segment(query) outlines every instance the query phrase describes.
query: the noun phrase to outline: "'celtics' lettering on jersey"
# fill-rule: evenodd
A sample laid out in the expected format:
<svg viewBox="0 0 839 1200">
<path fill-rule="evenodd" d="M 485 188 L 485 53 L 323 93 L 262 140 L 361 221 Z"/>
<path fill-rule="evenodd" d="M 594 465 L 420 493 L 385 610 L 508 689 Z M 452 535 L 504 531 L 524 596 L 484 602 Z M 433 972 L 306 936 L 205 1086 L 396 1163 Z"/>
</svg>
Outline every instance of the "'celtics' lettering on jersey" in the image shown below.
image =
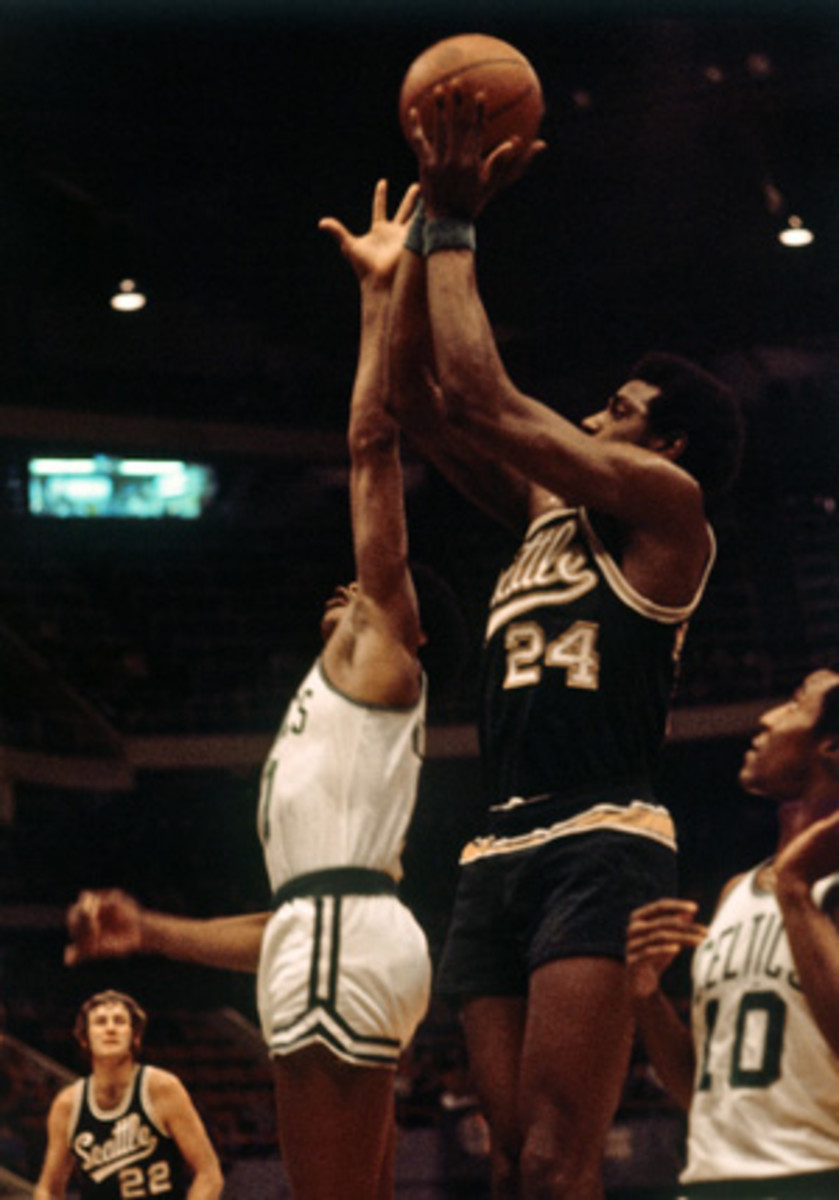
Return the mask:
<svg viewBox="0 0 839 1200">
<path fill-rule="evenodd" d="M 699 995 L 714 989 L 721 980 L 729 981 L 744 978 L 752 981 L 752 986 L 759 986 L 761 981 L 784 979 L 792 987 L 798 989 L 800 986 L 784 936 L 784 930 L 780 912 L 754 912 L 747 920 L 739 920 L 725 926 L 712 938 L 707 938 L 696 952 L 696 988 Z"/>
<path fill-rule="evenodd" d="M 84 1200 L 140 1200 L 144 1197 L 160 1196 L 168 1200 L 183 1200 L 186 1189 L 181 1155 L 173 1139 L 162 1132 L 150 1114 L 146 1091 L 145 1067 L 138 1067 L 124 1102 L 114 1111 L 103 1111 L 97 1107 L 91 1091 L 91 1079 L 78 1082 L 77 1112 L 70 1139 L 70 1148 L 76 1160 L 81 1178 L 81 1195 Z"/>
<path fill-rule="evenodd" d="M 688 1163 L 681 1179 L 690 1182 L 793 1175 L 839 1168 L 839 1064 L 817 1026 L 801 986 L 775 894 L 758 886 L 756 869 L 740 879 L 720 903 L 706 938 L 694 954 L 691 1022 L 697 1069 L 689 1130 Z M 833 875 L 814 885 L 813 900 L 820 907 L 839 879 Z"/>
<path fill-rule="evenodd" d="M 489 803 L 502 804 L 511 798 L 581 791 L 647 778 L 665 732 L 668 708 L 688 619 L 701 599 L 705 580 L 688 606 L 667 607 L 651 602 L 630 586 L 584 509 L 556 509 L 533 522 L 512 564 L 499 576 L 490 605 L 486 634 L 481 732 Z"/>
</svg>

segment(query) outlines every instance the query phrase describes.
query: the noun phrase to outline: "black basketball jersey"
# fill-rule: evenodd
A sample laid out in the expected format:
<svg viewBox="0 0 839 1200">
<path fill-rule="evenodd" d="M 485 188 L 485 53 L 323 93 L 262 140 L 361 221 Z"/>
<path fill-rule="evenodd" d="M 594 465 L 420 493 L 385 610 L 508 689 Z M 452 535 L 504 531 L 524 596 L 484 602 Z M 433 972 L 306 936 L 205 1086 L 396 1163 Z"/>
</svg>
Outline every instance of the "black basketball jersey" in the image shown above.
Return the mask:
<svg viewBox="0 0 839 1200">
<path fill-rule="evenodd" d="M 701 599 L 702 587 L 689 605 L 677 608 L 656 605 L 629 586 L 584 509 L 556 508 L 533 521 L 510 567 L 500 574 L 490 604 L 486 633 L 480 727 L 486 794 L 491 805 L 540 796 L 572 796 L 622 785 L 646 785 L 666 730 L 667 712 L 687 620 Z"/>
<path fill-rule="evenodd" d="M 187 1188 L 182 1157 L 174 1140 L 162 1132 L 149 1111 L 146 1095 L 146 1066 L 136 1068 L 132 1083 L 123 1101 L 116 1110 L 101 1111 L 94 1100 L 91 1076 L 78 1082 L 77 1118 L 71 1123 L 70 1148 L 76 1160 L 81 1181 L 80 1193 L 83 1200 L 133 1200 L 140 1197 L 160 1197 L 164 1200 L 184 1200 Z"/>
</svg>

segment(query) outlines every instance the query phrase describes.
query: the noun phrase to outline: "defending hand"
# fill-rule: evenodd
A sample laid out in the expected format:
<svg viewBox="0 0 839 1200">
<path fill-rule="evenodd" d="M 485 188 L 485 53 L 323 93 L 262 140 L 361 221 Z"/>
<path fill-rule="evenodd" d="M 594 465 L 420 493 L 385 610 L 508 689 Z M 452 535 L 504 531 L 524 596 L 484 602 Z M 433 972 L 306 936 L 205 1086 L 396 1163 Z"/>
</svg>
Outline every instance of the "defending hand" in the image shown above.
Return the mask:
<svg viewBox="0 0 839 1200">
<path fill-rule="evenodd" d="M 142 925 L 143 909 L 133 898 L 119 890 L 83 891 L 67 913 L 67 924 L 70 941 L 64 952 L 64 963 L 70 967 L 86 960 L 113 957 L 123 957 L 142 950 Z"/>
<path fill-rule="evenodd" d="M 659 989 L 661 976 L 682 949 L 697 947 L 707 935 L 707 928 L 693 920 L 698 906 L 690 900 L 662 899 L 637 908 L 631 913 L 627 929 L 626 960 L 629 975 L 630 991 L 634 999 L 647 999 Z"/>
<path fill-rule="evenodd" d="M 393 218 L 387 218 L 387 180 L 381 179 L 377 183 L 374 191 L 370 229 L 362 235 L 353 235 L 341 221 L 333 217 L 323 217 L 317 226 L 332 236 L 362 282 L 371 277 L 387 282 L 394 274 L 405 240 L 407 229 L 419 196 L 419 184 L 413 184 L 406 190 Z"/>
</svg>

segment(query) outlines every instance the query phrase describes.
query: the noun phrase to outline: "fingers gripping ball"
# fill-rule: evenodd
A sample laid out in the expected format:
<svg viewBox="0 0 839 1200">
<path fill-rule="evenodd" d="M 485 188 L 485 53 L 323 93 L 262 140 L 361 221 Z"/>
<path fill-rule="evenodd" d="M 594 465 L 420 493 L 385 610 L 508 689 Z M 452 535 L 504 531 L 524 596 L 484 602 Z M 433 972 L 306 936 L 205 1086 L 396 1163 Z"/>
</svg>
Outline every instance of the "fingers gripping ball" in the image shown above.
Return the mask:
<svg viewBox="0 0 839 1200">
<path fill-rule="evenodd" d="M 511 44 L 484 34 L 465 34 L 448 38 L 434 44 L 416 58 L 404 77 L 399 100 L 399 116 L 403 133 L 410 139 L 408 115 L 411 108 L 416 107 L 424 130 L 428 133 L 432 127 L 434 108 L 434 90 L 438 85 L 456 82 L 473 95 L 483 91 L 485 98 L 483 150 L 487 153 L 502 142 L 517 135 L 525 148 L 536 136 L 545 109 L 540 81 L 528 59 Z"/>
</svg>

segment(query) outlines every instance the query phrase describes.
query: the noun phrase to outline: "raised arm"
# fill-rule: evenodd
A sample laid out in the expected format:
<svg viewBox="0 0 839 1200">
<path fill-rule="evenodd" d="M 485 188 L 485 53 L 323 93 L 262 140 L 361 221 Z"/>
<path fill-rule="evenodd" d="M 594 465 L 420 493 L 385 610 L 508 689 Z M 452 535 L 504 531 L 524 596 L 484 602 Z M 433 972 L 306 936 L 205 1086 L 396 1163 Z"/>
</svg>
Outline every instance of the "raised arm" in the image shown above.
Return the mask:
<svg viewBox="0 0 839 1200">
<path fill-rule="evenodd" d="M 824 908 L 819 908 L 813 900 L 812 887 L 817 880 L 839 870 L 839 811 L 831 816 L 816 822 L 796 837 L 778 856 L 775 866 L 777 880 L 776 893 L 800 983 L 818 1027 L 834 1054 L 839 1055 L 839 901 L 835 889 L 828 895 Z"/>
<path fill-rule="evenodd" d="M 388 315 L 394 272 L 418 191 L 416 185 L 408 189 L 392 219 L 387 218 L 387 184 L 382 179 L 375 188 L 371 225 L 366 234 L 354 236 L 335 218 L 325 218 L 319 225 L 334 237 L 359 279 L 361 302 L 361 329 L 356 373 L 352 392 L 348 430 L 350 461 L 350 499 L 357 596 L 324 649 L 324 664 L 333 683 L 362 700 L 380 703 L 411 703 L 419 695 L 420 675 L 416 654 L 422 639 L 416 595 L 408 564 L 408 547 L 398 426 L 386 404 Z"/>
<path fill-rule="evenodd" d="M 412 129 L 428 222 L 425 242 L 428 300 L 435 363 L 449 416 L 464 438 L 552 494 L 619 518 L 623 524 L 659 532 L 666 539 L 683 541 L 694 534 L 704 554 L 706 550 L 701 492 L 693 479 L 662 455 L 626 442 L 595 439 L 544 404 L 519 390 L 507 374 L 479 293 L 469 227 L 488 199 L 504 184 L 521 173 L 535 152 L 533 146 L 524 154 L 514 140 L 481 157 L 482 106 L 453 86 L 440 90 L 436 128 L 427 133 L 415 118 Z"/>
<path fill-rule="evenodd" d="M 693 1093 L 695 1057 L 691 1032 L 661 988 L 661 976 L 681 950 L 695 947 L 706 935 L 706 928 L 694 922 L 696 906 L 693 902 L 665 898 L 633 910 L 628 926 L 626 956 L 630 987 L 638 1028 L 651 1062 L 670 1095 L 685 1111 L 689 1109 Z"/>
<path fill-rule="evenodd" d="M 244 972 L 257 972 L 262 936 L 270 912 L 218 918 L 196 919 L 157 912 L 145 908 L 132 897 L 117 889 L 83 891 L 68 911 L 67 923 L 70 942 L 65 949 L 65 964 L 72 966 L 91 959 L 123 957 L 139 954 L 157 954 L 179 961 Z"/>
<path fill-rule="evenodd" d="M 428 311 L 425 262 L 421 246 L 424 217 L 421 213 L 412 230 L 414 248 L 405 248 L 400 256 L 393 287 L 388 338 L 389 403 L 414 446 L 448 481 L 471 501 L 501 523 L 519 531 L 526 527 L 529 517 L 530 484 L 519 473 L 514 471 L 497 455 L 484 453 L 479 444 L 460 435 L 457 426 L 448 420 L 443 393 L 437 381 Z"/>
</svg>

